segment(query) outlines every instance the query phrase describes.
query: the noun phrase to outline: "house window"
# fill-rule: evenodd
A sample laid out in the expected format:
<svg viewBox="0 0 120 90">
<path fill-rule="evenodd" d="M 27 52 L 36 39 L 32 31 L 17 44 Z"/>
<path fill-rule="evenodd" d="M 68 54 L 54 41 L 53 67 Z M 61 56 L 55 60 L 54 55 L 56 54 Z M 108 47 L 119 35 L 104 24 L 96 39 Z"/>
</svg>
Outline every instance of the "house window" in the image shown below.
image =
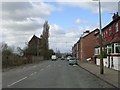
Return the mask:
<svg viewBox="0 0 120 90">
<path fill-rule="evenodd" d="M 105 31 L 104 33 L 104 39 L 105 37 Z"/>
<path fill-rule="evenodd" d="M 106 54 L 107 52 L 107 48 L 106 46 L 104 50 L 105 52 Z"/>
<path fill-rule="evenodd" d="M 100 53 L 100 48 L 95 48 L 95 55 L 99 55 Z"/>
<path fill-rule="evenodd" d="M 111 45 L 108 45 L 107 48 L 107 54 L 110 54 L 112 52 L 112 48 Z"/>
<path fill-rule="evenodd" d="M 116 43 L 115 46 L 115 53 L 120 53 L 120 43 Z"/>
<path fill-rule="evenodd" d="M 102 32 L 102 37 L 104 37 L 103 33 Z"/>
<path fill-rule="evenodd" d="M 115 28 L 116 32 L 118 32 L 118 23 L 116 23 Z"/>
<path fill-rule="evenodd" d="M 96 40 L 99 40 L 99 36 L 98 37 L 97 35 Z"/>
<path fill-rule="evenodd" d="M 107 30 L 105 33 L 105 37 L 107 37 Z"/>
<path fill-rule="evenodd" d="M 114 53 L 114 44 L 112 44 L 112 53 Z"/>
<path fill-rule="evenodd" d="M 113 44 L 112 45 L 112 53 L 120 53 L 120 43 L 115 43 Z"/>
<path fill-rule="evenodd" d="M 111 26 L 109 29 L 109 37 L 111 34 Z"/>
<path fill-rule="evenodd" d="M 108 34 L 108 31 L 106 31 L 106 38 Z"/>
<path fill-rule="evenodd" d="M 97 53 L 97 51 L 95 47 L 95 56 Z"/>
</svg>

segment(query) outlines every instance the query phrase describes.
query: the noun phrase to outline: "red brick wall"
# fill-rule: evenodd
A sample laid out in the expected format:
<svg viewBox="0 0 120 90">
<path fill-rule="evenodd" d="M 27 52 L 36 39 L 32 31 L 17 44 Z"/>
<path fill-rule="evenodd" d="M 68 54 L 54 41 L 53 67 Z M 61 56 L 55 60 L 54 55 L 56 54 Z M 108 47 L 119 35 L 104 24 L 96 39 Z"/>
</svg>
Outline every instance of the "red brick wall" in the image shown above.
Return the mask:
<svg viewBox="0 0 120 90">
<path fill-rule="evenodd" d="M 120 19 L 118 22 L 118 32 L 116 34 L 116 28 L 115 30 L 116 22 L 111 25 L 108 27 L 102 32 L 103 34 L 107 31 L 106 37 L 103 36 L 103 38 L 105 42 L 105 43 L 110 42 L 116 37 L 120 37 Z M 112 32 L 110 36 L 109 34 L 109 29 L 111 26 L 111 30 Z"/>
<path fill-rule="evenodd" d="M 72 56 L 75 57 L 76 57 L 76 56 L 77 52 L 76 54 L 77 49 L 77 45 L 75 43 L 72 49 Z"/>
<path fill-rule="evenodd" d="M 119 39 L 120 37 L 120 19 L 118 22 L 118 31 L 119 29 L 118 33 Z"/>
<path fill-rule="evenodd" d="M 115 28 L 116 22 L 110 25 L 110 26 L 103 30 L 102 35 L 103 33 L 103 44 L 105 44 L 111 42 L 115 37 L 119 37 L 120 39 L 120 19 L 118 22 L 118 30 L 117 34 Z M 109 29 L 111 26 L 111 33 L 112 31 L 111 35 L 109 35 L 110 31 L 109 33 Z M 97 39 L 96 41 L 98 44 L 99 46 L 99 43 Z M 96 39 L 97 37 L 97 36 L 100 34 L 96 35 Z M 105 32 L 106 32 L 107 30 L 107 35 Z M 104 33 L 105 33 L 105 37 L 104 34 Z"/>
<path fill-rule="evenodd" d="M 94 53 L 94 48 L 96 45 L 96 37 L 94 35 L 96 30 L 92 32 L 91 33 L 84 37 L 80 40 L 80 45 L 79 46 L 82 51 L 80 54 L 80 60 L 87 60 L 85 59 L 93 57 Z"/>
<path fill-rule="evenodd" d="M 33 37 L 29 42 L 29 46 L 37 45 L 38 41 L 36 40 L 38 40 L 34 35 Z"/>
</svg>

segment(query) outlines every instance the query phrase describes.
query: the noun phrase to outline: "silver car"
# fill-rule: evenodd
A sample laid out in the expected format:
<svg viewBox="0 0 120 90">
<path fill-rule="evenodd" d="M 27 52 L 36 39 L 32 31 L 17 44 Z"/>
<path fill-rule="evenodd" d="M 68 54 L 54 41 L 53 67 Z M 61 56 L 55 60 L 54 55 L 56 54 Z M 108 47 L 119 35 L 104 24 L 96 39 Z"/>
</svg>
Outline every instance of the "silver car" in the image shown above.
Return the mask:
<svg viewBox="0 0 120 90">
<path fill-rule="evenodd" d="M 72 58 L 69 59 L 69 65 L 77 65 L 77 59 L 72 57 Z"/>
</svg>

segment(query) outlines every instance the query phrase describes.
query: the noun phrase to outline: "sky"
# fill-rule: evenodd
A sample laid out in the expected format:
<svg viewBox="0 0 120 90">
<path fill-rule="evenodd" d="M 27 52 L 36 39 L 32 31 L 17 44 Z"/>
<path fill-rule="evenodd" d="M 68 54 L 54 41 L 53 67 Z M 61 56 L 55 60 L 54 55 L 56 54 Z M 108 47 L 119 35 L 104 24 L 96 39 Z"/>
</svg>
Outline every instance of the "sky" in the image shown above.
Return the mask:
<svg viewBox="0 0 120 90">
<path fill-rule="evenodd" d="M 36 0 L 36 2 L 32 0 L 22 1 L 22 0 L 19 2 L 14 0 L 9 2 L 8 1 L 10 0 L 4 0 L 7 2 L 0 2 L 0 6 L 1 10 L 0 15 L 3 15 L 0 19 L 0 28 L 0 32 L 2 32 L 0 35 L 0 43 L 3 42 L 7 43 L 10 46 L 12 46 L 24 48 L 34 34 L 39 37 L 42 33 L 43 29 L 43 25 L 46 19 L 47 20 L 48 20 L 50 27 L 49 34 L 49 48 L 54 50 L 55 51 L 60 50 L 60 52 L 62 52 L 67 53 L 72 51 L 72 47 L 78 40 L 84 31 L 88 30 L 92 31 L 99 27 L 99 20 L 98 5 L 98 1 L 87 0 L 83 1 L 75 0 L 50 0 L 48 1 Z M 112 17 L 114 12 L 115 14 L 118 10 L 118 1 L 120 0 L 114 0 L 114 2 L 110 0 L 104 0 L 104 2 L 101 1 L 101 6 L 102 14 L 101 12 L 102 18 L 102 27 L 106 26 L 106 25 L 112 21 Z"/>
</svg>

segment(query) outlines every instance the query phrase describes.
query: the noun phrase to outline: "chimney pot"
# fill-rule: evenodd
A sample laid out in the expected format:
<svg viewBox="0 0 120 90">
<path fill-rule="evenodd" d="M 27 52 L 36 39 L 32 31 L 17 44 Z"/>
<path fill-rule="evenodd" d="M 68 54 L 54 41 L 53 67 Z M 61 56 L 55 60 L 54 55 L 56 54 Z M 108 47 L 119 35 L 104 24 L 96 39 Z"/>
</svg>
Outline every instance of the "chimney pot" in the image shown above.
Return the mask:
<svg viewBox="0 0 120 90">
<path fill-rule="evenodd" d="M 115 12 L 112 18 L 113 18 L 113 20 L 117 18 L 118 16 L 118 11 L 115 15 Z"/>
</svg>

